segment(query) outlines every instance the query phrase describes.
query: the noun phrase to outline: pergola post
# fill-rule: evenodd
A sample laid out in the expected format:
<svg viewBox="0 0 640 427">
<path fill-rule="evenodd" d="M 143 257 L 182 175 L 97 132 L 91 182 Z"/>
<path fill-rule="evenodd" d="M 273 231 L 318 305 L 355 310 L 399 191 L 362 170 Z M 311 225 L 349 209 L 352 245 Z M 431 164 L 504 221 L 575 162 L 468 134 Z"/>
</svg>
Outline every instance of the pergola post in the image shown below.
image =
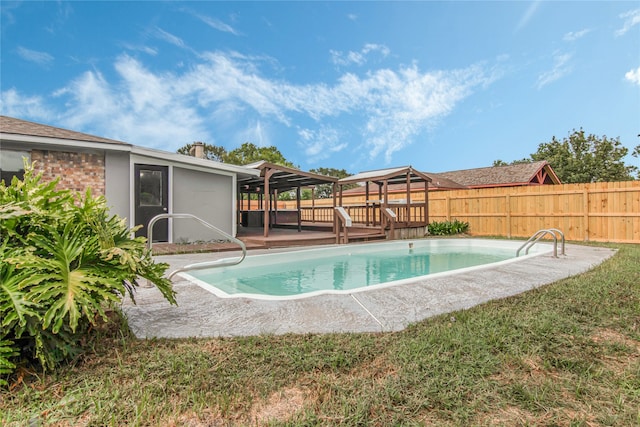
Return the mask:
<svg viewBox="0 0 640 427">
<path fill-rule="evenodd" d="M 411 205 L 411 193 L 410 189 L 411 183 L 411 172 L 409 171 L 406 175 L 406 216 L 405 223 L 407 227 L 408 227 L 410 223 L 411 211 L 410 213 Z"/>
<path fill-rule="evenodd" d="M 378 204 L 380 212 L 380 221 L 382 224 L 382 210 L 381 212 L 383 201 L 383 189 L 384 183 L 377 183 L 378 187 Z M 373 213 L 373 224 L 375 227 L 376 223 L 376 212 L 375 208 L 374 206 Z"/>
<path fill-rule="evenodd" d="M 315 223 L 315 187 L 311 187 L 311 200 L 312 206 L 311 217 L 312 223 Z"/>
<path fill-rule="evenodd" d="M 386 218 L 386 215 L 382 213 L 383 208 L 385 211 L 388 207 L 388 201 L 389 203 L 388 194 L 388 181 L 386 178 L 383 182 L 384 192 L 384 197 L 382 205 L 381 203 L 380 219 L 381 225 L 383 229 L 383 233 L 386 225 L 386 220 L 383 221 L 383 218 Z"/>
<path fill-rule="evenodd" d="M 369 203 L 369 182 L 368 180 L 365 184 L 365 222 L 366 226 L 369 226 L 370 222 Z"/>
<path fill-rule="evenodd" d="M 269 181 L 274 171 L 271 169 L 265 169 L 264 180 L 264 196 L 265 200 L 264 207 L 264 234 L 263 232 L 264 237 L 268 237 L 269 233 L 270 219 L 270 200 Z"/>
<path fill-rule="evenodd" d="M 272 198 L 273 198 L 272 204 L 273 208 L 274 215 L 273 218 L 273 224 L 277 224 L 278 222 L 277 218 L 278 216 L 278 206 L 277 202 L 279 194 L 277 189 L 274 189 Z"/>
<path fill-rule="evenodd" d="M 240 224 L 241 223 L 242 207 L 242 193 L 239 189 L 237 193 L 236 208 L 236 224 Z"/>
<path fill-rule="evenodd" d="M 301 195 L 301 189 L 298 185 L 298 187 L 296 187 L 297 213 L 298 225 L 298 232 L 302 232 L 301 221 L 301 199 L 300 201 Z"/>
<path fill-rule="evenodd" d="M 429 191 L 428 190 L 428 181 L 425 181 L 425 207 L 424 205 L 425 217 L 424 219 L 426 227 L 429 223 L 429 205 L 428 200 L 429 202 L 428 195 Z"/>
<path fill-rule="evenodd" d="M 387 208 L 388 206 L 389 199 L 388 198 L 388 181 L 386 178 L 383 182 L 384 192 L 384 208 Z"/>
<path fill-rule="evenodd" d="M 339 231 L 337 223 L 337 218 L 336 214 L 335 209 L 337 206 L 337 199 L 336 192 L 338 185 L 339 184 L 335 183 L 333 185 L 333 233 L 335 233 L 339 232 Z M 341 183 L 339 186 L 339 195 L 340 205 L 341 207 L 342 196 L 343 186 Z"/>
</svg>

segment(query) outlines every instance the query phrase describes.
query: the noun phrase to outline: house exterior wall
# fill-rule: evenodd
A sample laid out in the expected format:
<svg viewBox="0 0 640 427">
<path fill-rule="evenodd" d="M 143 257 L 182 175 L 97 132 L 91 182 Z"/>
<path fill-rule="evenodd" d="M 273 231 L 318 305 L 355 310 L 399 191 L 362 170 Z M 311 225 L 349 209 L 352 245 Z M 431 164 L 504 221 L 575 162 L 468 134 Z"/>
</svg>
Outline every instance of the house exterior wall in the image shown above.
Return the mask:
<svg viewBox="0 0 640 427">
<path fill-rule="evenodd" d="M 70 152 L 32 149 L 31 154 L 31 161 L 35 163 L 35 171 L 41 173 L 45 181 L 51 181 L 60 177 L 58 188 L 74 190 L 83 193 L 90 187 L 94 196 L 105 195 L 105 156 L 104 152 Z"/>
<path fill-rule="evenodd" d="M 173 166 L 173 182 L 172 213 L 188 213 L 196 216 L 215 226 L 228 234 L 234 235 L 234 207 L 235 193 L 233 177 L 225 175 L 192 170 Z M 173 242 L 179 243 L 186 242 L 219 240 L 221 236 L 193 220 L 183 219 L 175 219 L 173 223 Z"/>
<path fill-rule="evenodd" d="M 122 218 L 129 218 L 131 209 L 132 197 L 130 194 L 130 184 L 131 178 L 129 153 L 123 152 L 107 152 L 105 155 L 105 196 L 112 215 L 117 215 Z"/>
</svg>

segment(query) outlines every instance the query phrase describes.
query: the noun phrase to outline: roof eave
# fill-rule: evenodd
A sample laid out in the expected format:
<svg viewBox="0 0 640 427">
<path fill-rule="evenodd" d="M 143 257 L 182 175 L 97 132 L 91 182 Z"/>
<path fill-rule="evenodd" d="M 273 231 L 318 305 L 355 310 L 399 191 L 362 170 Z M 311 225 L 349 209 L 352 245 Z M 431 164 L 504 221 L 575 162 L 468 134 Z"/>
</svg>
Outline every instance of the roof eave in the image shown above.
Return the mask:
<svg viewBox="0 0 640 427">
<path fill-rule="evenodd" d="M 111 151 L 131 152 L 133 146 L 130 144 L 119 142 L 97 142 L 69 139 L 28 135 L 2 132 L 0 132 L 0 140 L 36 144 L 46 146 L 55 146 L 88 149 L 95 149 Z"/>
<path fill-rule="evenodd" d="M 253 163 L 244 167 L 254 168 L 260 171 L 261 176 L 264 176 L 265 170 L 268 169 L 274 169 L 279 171 L 302 176 L 314 179 L 328 181 L 328 183 L 334 183 L 338 182 L 338 178 L 330 176 L 308 172 L 293 168 L 285 166 L 264 161 Z"/>
<path fill-rule="evenodd" d="M 133 146 L 131 151 L 133 154 L 165 160 L 173 162 L 203 167 L 209 169 L 214 169 L 249 176 L 259 176 L 260 172 L 258 170 L 241 166 L 223 163 L 212 160 L 204 159 L 158 150 L 137 146 Z"/>
<path fill-rule="evenodd" d="M 379 184 L 387 180 L 405 175 L 409 173 L 419 177 L 422 181 L 431 182 L 431 178 L 425 174 L 416 170 L 410 166 L 392 169 L 392 171 L 384 175 L 376 176 L 361 176 L 371 172 L 366 172 L 355 175 L 351 177 L 348 177 L 338 180 L 338 184 L 343 185 L 361 182 L 373 182 Z"/>
</svg>

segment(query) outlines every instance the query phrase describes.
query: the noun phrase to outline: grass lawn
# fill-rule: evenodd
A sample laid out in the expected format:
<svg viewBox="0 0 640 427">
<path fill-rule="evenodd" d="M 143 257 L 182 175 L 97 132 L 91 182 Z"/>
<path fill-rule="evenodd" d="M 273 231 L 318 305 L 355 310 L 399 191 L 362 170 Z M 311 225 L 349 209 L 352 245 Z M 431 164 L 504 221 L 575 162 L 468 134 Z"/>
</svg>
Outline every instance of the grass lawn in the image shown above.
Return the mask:
<svg viewBox="0 0 640 427">
<path fill-rule="evenodd" d="M 152 426 L 285 425 L 452 425 L 531 425 L 588 426 L 601 425 L 640 426 L 640 245 L 614 245 L 620 250 L 613 258 L 589 272 L 517 296 L 427 320 L 395 333 L 263 336 L 242 338 L 167 340 L 137 340 L 116 324 L 98 334 L 87 344 L 88 352 L 81 358 L 49 375 L 23 369 L 9 390 L 0 390 L 0 425 L 19 426 L 133 425 Z"/>
</svg>

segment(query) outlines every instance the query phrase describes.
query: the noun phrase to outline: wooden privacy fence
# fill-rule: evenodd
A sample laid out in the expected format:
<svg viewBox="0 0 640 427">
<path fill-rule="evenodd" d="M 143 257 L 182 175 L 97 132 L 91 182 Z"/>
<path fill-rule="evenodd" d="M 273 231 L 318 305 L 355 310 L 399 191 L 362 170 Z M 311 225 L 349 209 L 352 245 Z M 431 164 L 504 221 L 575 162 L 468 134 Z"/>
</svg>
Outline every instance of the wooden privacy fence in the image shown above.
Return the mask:
<svg viewBox="0 0 640 427">
<path fill-rule="evenodd" d="M 586 241 L 640 243 L 640 181 L 623 182 L 553 185 L 450 191 L 430 193 L 430 221 L 439 221 L 455 219 L 469 222 L 472 235 L 484 236 L 529 237 L 538 230 L 544 228 L 557 228 L 563 231 L 567 240 Z"/>
<path fill-rule="evenodd" d="M 542 228 L 557 228 L 563 231 L 567 240 L 630 243 L 640 243 L 640 181 L 553 185 L 441 191 L 429 191 L 429 222 L 458 219 L 470 223 L 470 234 L 478 236 L 498 236 L 527 238 Z M 325 210 L 333 202 L 329 200 L 314 200 L 315 210 Z M 343 205 L 362 203 L 362 196 L 344 196 Z M 417 191 L 411 195 L 412 201 L 424 200 L 424 191 Z M 390 194 L 390 199 L 407 197 L 403 194 Z M 311 201 L 303 201 L 302 207 L 311 207 Z M 318 215 L 315 220 L 320 222 L 325 215 Z"/>
</svg>

